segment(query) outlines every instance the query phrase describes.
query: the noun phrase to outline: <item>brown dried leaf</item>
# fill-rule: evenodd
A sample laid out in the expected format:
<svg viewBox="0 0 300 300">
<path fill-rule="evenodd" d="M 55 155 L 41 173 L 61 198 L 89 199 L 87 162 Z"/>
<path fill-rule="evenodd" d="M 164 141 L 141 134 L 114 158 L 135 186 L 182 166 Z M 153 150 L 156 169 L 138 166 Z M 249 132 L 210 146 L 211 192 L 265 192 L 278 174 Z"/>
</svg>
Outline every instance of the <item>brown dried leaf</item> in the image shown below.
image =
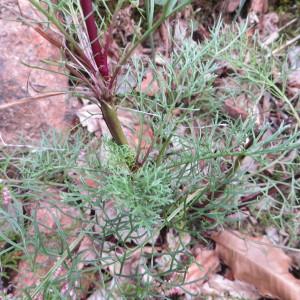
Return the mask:
<svg viewBox="0 0 300 300">
<path fill-rule="evenodd" d="M 276 32 L 278 36 L 278 32 L 279 28 L 278 29 L 279 18 L 278 14 L 274 12 L 273 12 L 266 14 L 263 16 L 261 21 L 259 25 L 260 30 L 260 34 L 263 39 L 265 44 L 270 44 L 271 41 L 277 38 L 273 37 L 271 39 L 271 36 L 275 34 Z M 268 39 L 270 39 L 269 43 L 265 41 Z"/>
<path fill-rule="evenodd" d="M 300 281 L 294 277 L 288 272 L 291 264 L 291 258 L 285 254 L 282 250 L 273 246 L 267 238 L 263 237 L 254 238 L 245 236 L 238 232 L 225 230 L 221 232 L 213 234 L 212 238 L 216 243 L 216 251 L 225 264 L 229 266 L 235 279 L 247 282 L 253 284 L 260 292 L 263 295 L 286 300 L 295 300 L 299 299 L 300 291 Z"/>
<path fill-rule="evenodd" d="M 251 174 L 255 173 L 257 170 L 259 166 L 258 162 L 256 160 L 249 156 L 246 156 L 242 161 L 240 165 L 240 170 L 244 172 L 249 172 Z"/>
<path fill-rule="evenodd" d="M 169 53 L 171 42 L 171 38 L 169 32 L 170 32 L 169 30 L 170 24 L 168 20 L 167 20 L 160 26 L 159 31 L 159 33 L 161 41 L 165 54 L 166 57 L 169 57 Z"/>
<path fill-rule="evenodd" d="M 182 45 L 183 41 L 186 41 L 189 35 L 189 26 L 188 22 L 184 19 L 180 19 L 177 15 L 177 19 L 174 26 L 174 34 L 173 38 L 176 46 L 178 46 Z M 190 40 L 191 43 L 194 43 L 194 41 Z"/>
<path fill-rule="evenodd" d="M 37 226 L 30 225 L 28 229 L 28 232 L 30 236 L 40 235 L 43 242 L 44 249 L 56 249 L 60 247 L 62 242 L 59 232 L 62 230 L 68 233 L 68 237 L 64 242 L 71 244 L 75 239 L 79 230 L 82 226 L 79 217 L 80 212 L 76 208 L 63 203 L 61 200 L 60 190 L 52 188 L 43 191 L 43 197 L 38 201 L 36 201 L 27 206 Z M 32 288 L 40 283 L 42 279 L 58 260 L 55 256 L 50 256 L 40 252 L 35 246 L 31 245 L 28 248 L 29 257 L 35 257 L 34 264 L 34 268 L 31 260 L 30 260 L 25 256 L 20 262 L 18 268 L 18 272 L 12 280 L 16 287 L 15 292 L 15 296 L 20 296 L 24 288 Z M 67 272 L 67 268 L 63 265 L 57 269 L 53 275 L 56 278 L 62 278 Z"/>
<path fill-rule="evenodd" d="M 202 295 L 203 284 L 209 280 L 219 267 L 220 263 L 219 259 L 216 254 L 214 250 L 205 249 L 201 246 L 193 249 L 193 253 L 196 257 L 194 262 L 189 266 L 186 276 L 183 277 L 181 273 L 174 272 L 171 276 L 169 281 L 173 283 L 174 286 L 177 281 L 178 284 L 179 285 L 164 292 L 165 296 L 181 296 L 185 294 L 187 298 L 191 294 L 196 295 Z M 183 279 L 186 282 L 181 287 Z M 164 271 L 170 270 L 170 264 L 169 268 Z"/>
<path fill-rule="evenodd" d="M 153 138 L 153 132 L 151 127 L 146 124 L 141 125 L 138 115 L 132 112 L 125 110 L 120 109 L 118 112 L 118 117 L 120 121 L 125 134 L 128 140 L 130 146 L 133 148 L 141 147 L 142 152 L 146 152 Z M 106 135 L 111 136 L 108 128 L 103 118 L 101 110 L 99 106 L 95 104 L 89 104 L 84 106 L 78 110 L 77 114 L 83 127 L 87 127 L 88 131 L 97 135 Z"/>
<path fill-rule="evenodd" d="M 228 1 L 229 0 L 225 1 L 224 6 L 226 14 L 227 13 L 232 13 L 236 11 L 240 5 L 240 0 L 230 0 Z"/>
<path fill-rule="evenodd" d="M 151 247 L 147 247 L 147 246 L 137 250 L 132 253 L 123 248 L 115 246 L 110 245 L 106 242 L 103 249 L 103 254 L 105 258 L 105 263 L 108 271 L 113 278 L 115 282 L 118 285 L 125 283 L 133 283 L 135 278 L 133 277 L 137 274 L 143 274 L 140 279 L 143 282 L 148 282 L 148 283 L 153 281 L 152 275 L 147 272 L 147 255 L 157 253 L 156 248 Z M 107 253 L 105 247 L 110 249 Z"/>
<path fill-rule="evenodd" d="M 174 229 L 170 229 L 166 235 L 166 240 L 168 249 L 172 251 L 177 251 L 179 252 L 186 248 L 191 241 L 191 235 L 185 232 L 183 234 L 182 232 L 178 232 Z"/>
<path fill-rule="evenodd" d="M 290 48 L 287 52 L 289 64 L 291 70 L 295 70 L 300 69 L 300 46 L 297 46 Z"/>
<path fill-rule="evenodd" d="M 153 78 L 153 74 L 152 71 L 148 71 L 144 79 L 141 84 L 140 91 L 145 94 L 146 94 L 151 97 L 152 96 L 159 92 L 160 88 L 157 81 Z"/>
<path fill-rule="evenodd" d="M 115 20 L 112 32 L 115 40 L 119 44 L 124 46 L 127 45 L 129 37 L 134 34 L 138 30 L 135 26 L 134 21 L 132 17 L 132 5 L 128 6 L 123 8 L 119 10 L 118 11 L 115 16 Z"/>
<path fill-rule="evenodd" d="M 220 97 L 224 97 L 224 93 L 228 94 L 228 98 L 224 100 L 223 109 L 231 118 L 236 119 L 240 118 L 245 121 L 248 117 L 255 117 L 258 124 L 259 124 L 259 109 L 254 100 L 253 94 L 257 97 L 261 97 L 260 95 L 261 91 L 246 83 L 241 85 L 238 81 L 234 79 L 229 77 L 220 78 L 215 81 L 215 84 L 217 88 L 217 93 Z M 228 67 L 221 62 L 220 66 L 221 68 L 220 70 Z M 251 90 L 253 93 L 252 95 L 247 91 Z M 235 95 L 232 96 L 233 91 Z"/>
<path fill-rule="evenodd" d="M 19 19 L 18 12 L 20 8 L 24 16 L 28 16 L 27 21 L 34 27 L 32 20 L 39 20 L 39 14 L 33 8 L 29 1 L 25 0 L 12 1 L 4 0 L 0 0 L 0 25 L 1 31 L 0 54 L 0 104 L 12 104 L 12 106 L 1 112 L 0 125 L 2 137 L 3 135 L 7 143 L 15 143 L 19 141 L 21 136 L 31 141 L 38 141 L 41 137 L 41 133 L 47 131 L 51 128 L 61 131 L 68 130 L 70 125 L 64 120 L 69 109 L 65 97 L 62 93 L 54 95 L 53 91 L 66 91 L 69 87 L 65 69 L 57 65 L 51 64 L 46 65 L 41 62 L 49 59 L 52 61 L 60 60 L 61 56 L 60 50 L 48 42 L 32 28 L 28 27 L 23 21 L 26 18 L 22 17 L 22 22 L 14 22 L 14 26 L 11 26 L 11 21 Z M 14 105 L 16 99 L 29 99 L 36 96 L 42 92 L 49 95 L 52 92 L 52 97 L 43 99 L 43 101 L 32 102 L 28 103 L 26 102 L 21 105 Z M 35 66 L 37 68 L 29 68 L 25 64 Z M 46 24 L 43 19 L 39 24 Z M 48 31 L 53 29 L 47 25 Z"/>
<path fill-rule="evenodd" d="M 219 259 L 215 251 L 211 250 L 201 249 L 200 253 L 197 255 L 196 260 L 189 268 L 186 277 L 186 283 L 192 282 L 186 286 L 185 285 L 185 290 L 192 293 L 199 291 L 204 282 L 207 281 L 210 275 L 216 272 L 220 264 Z"/>
<path fill-rule="evenodd" d="M 166 235 L 166 242 L 164 245 L 165 253 L 162 253 L 162 255 L 156 258 L 156 262 L 159 270 L 161 272 L 167 272 L 173 266 L 179 262 L 182 262 L 184 255 L 184 253 L 187 249 L 188 248 L 191 241 L 191 237 L 188 233 L 184 232 L 179 232 L 174 229 L 170 229 Z M 171 253 L 175 253 L 174 257 L 168 254 L 171 252 Z M 175 262 L 174 260 L 175 257 Z"/>
<path fill-rule="evenodd" d="M 201 296 L 208 296 L 213 297 L 208 299 L 218 300 L 231 299 L 238 299 L 257 300 L 261 298 L 257 290 L 253 285 L 237 280 L 232 281 L 218 274 L 213 274 L 207 282 L 203 286 L 201 289 Z"/>
<path fill-rule="evenodd" d="M 226 99 L 224 102 L 224 108 L 226 113 L 231 117 L 235 119 L 241 118 L 243 121 L 247 119 L 248 116 L 248 112 L 245 110 L 245 106 L 243 106 L 243 108 L 237 105 L 236 101 L 232 99 Z"/>
<path fill-rule="evenodd" d="M 60 229 L 67 231 L 77 228 L 81 226 L 79 219 L 80 212 L 74 207 L 68 205 L 62 202 L 61 195 L 59 190 L 54 188 L 50 188 L 46 190 L 45 189 L 43 197 L 38 201 L 36 201 L 27 206 L 28 209 L 30 209 L 32 217 L 33 217 L 39 229 L 39 233 L 42 233 L 46 235 L 50 235 L 53 237 Z M 30 226 L 28 230 L 30 234 L 34 234 L 36 229 L 34 226 Z M 69 235 L 70 239 L 73 239 L 72 235 Z"/>
<path fill-rule="evenodd" d="M 78 110 L 77 115 L 83 127 L 87 127 L 87 130 L 92 133 L 96 133 L 99 131 L 103 131 L 102 126 L 103 120 L 102 114 L 100 109 L 98 105 L 94 104 L 89 104 L 84 106 Z"/>
<path fill-rule="evenodd" d="M 250 10 L 256 13 L 261 14 L 265 14 L 268 10 L 268 0 L 252 0 L 251 3 Z"/>
<path fill-rule="evenodd" d="M 265 92 L 261 100 L 259 104 L 258 102 L 258 108 L 259 114 L 257 120 L 258 118 L 258 125 L 261 126 L 269 120 L 271 108 L 271 95 L 267 92 Z"/>
<path fill-rule="evenodd" d="M 288 93 L 294 96 L 300 95 L 300 69 L 296 69 L 298 70 L 292 70 L 288 75 Z"/>
</svg>

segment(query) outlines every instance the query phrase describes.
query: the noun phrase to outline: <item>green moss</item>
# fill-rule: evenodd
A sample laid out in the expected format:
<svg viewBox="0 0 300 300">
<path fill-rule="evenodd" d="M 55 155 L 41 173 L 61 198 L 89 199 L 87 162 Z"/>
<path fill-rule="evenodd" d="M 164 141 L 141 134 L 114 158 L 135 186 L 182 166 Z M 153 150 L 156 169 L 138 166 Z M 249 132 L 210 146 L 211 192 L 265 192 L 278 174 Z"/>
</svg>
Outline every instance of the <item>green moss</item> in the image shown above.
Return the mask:
<svg viewBox="0 0 300 300">
<path fill-rule="evenodd" d="M 275 11 L 278 13 L 292 13 L 296 16 L 297 15 L 296 11 L 300 12 L 299 11 L 300 7 L 300 1 L 298 0 L 276 0 L 278 1 L 273 1 L 273 2 L 270 6 L 269 12 L 270 11 Z M 295 12 L 295 8 L 296 6 L 296 10 Z"/>
</svg>

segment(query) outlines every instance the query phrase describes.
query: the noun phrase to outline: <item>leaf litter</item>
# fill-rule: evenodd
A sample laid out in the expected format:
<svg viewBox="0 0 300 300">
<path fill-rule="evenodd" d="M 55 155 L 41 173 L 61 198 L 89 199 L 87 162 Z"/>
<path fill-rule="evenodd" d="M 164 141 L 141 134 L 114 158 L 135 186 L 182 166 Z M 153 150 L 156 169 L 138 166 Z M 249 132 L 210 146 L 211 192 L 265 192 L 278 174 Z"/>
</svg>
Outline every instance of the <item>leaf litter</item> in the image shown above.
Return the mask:
<svg viewBox="0 0 300 300">
<path fill-rule="evenodd" d="M 280 299 L 295 300 L 299 298 L 300 292 L 300 280 L 294 277 L 289 271 L 292 266 L 292 261 L 290 257 L 284 253 L 282 249 L 276 247 L 265 237 L 249 237 L 238 232 L 225 230 L 218 233 L 214 233 L 211 237 L 216 243 L 216 252 L 220 258 L 231 270 L 233 278 L 252 284 L 258 289 L 261 295 Z"/>
</svg>

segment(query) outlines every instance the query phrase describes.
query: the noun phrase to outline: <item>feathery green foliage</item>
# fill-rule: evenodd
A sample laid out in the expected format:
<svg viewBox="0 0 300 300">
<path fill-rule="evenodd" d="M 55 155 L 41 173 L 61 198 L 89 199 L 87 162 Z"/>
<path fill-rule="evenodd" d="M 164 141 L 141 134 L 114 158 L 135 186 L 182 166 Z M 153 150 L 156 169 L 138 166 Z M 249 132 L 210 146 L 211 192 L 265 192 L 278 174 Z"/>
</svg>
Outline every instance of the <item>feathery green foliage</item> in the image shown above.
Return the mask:
<svg viewBox="0 0 300 300">
<path fill-rule="evenodd" d="M 152 280 L 167 288 L 174 287 L 164 279 L 175 271 L 182 275 L 181 281 L 173 283 L 178 287 L 183 283 L 187 265 L 183 265 L 177 257 L 181 255 L 191 256 L 182 240 L 183 233 L 189 233 L 193 238 L 202 239 L 204 231 L 225 225 L 240 226 L 227 216 L 239 212 L 246 204 L 258 217 L 272 218 L 278 226 L 295 233 L 298 225 L 293 226 L 289 216 L 299 205 L 299 158 L 282 160 L 293 151 L 299 151 L 300 134 L 297 127 L 282 123 L 277 129 L 270 123 L 257 124 L 256 114 L 250 113 L 247 120 L 229 118 L 222 109 L 224 99 L 245 93 L 253 104 L 259 100 L 255 91 L 267 91 L 283 101 L 294 120 L 299 118 L 297 113 L 285 95 L 284 83 L 280 89 L 272 77 L 272 66 L 279 63 L 256 44 L 250 46 L 246 35 L 247 23 L 229 28 L 218 22 L 211 32 L 211 38 L 198 45 L 193 40 L 179 41 L 169 59 L 165 59 L 160 67 L 148 62 L 160 89 L 155 95 L 150 97 L 139 88 L 146 72 L 145 63 L 134 55 L 127 66 L 126 72 L 136 78 L 137 88 L 117 97 L 117 104 L 125 109 L 137 111 L 142 123 L 150 124 L 154 134 L 151 150 L 137 169 L 130 168 L 136 160 L 136 153 L 127 145 L 117 145 L 110 140 L 103 139 L 101 146 L 95 149 L 91 145 L 91 138 L 79 132 L 67 138 L 55 135 L 48 137 L 33 151 L 29 149 L 27 153 L 15 153 L 0 162 L 3 166 L 1 173 L 2 182 L 9 190 L 17 208 L 15 216 L 1 207 L 0 213 L 10 224 L 18 238 L 14 241 L 7 232 L 1 232 L 1 238 L 13 249 L 20 251 L 26 256 L 32 267 L 36 266 L 36 255 L 41 254 L 57 259 L 55 263 L 37 286 L 27 292 L 32 298 L 43 292 L 46 300 L 52 292 L 63 300 L 65 296 L 59 293 L 58 286 L 68 281 L 68 292 L 79 292 L 78 281 L 84 270 L 76 268 L 83 260 L 99 278 L 99 286 L 116 298 L 129 297 L 140 299 L 158 295 Z M 179 237 L 177 248 L 158 253 L 143 253 L 145 244 L 154 250 L 155 237 L 165 229 L 177 229 Z M 248 88 L 235 89 L 218 87 L 215 82 L 221 62 L 226 63 L 231 70 L 230 78 L 240 85 L 247 82 Z M 37 216 L 41 204 L 51 205 L 49 209 L 55 221 L 55 228 L 48 228 Z M 75 229 L 65 230 L 64 225 L 52 211 L 68 216 L 61 204 L 73 208 L 71 217 Z M 91 240 L 94 257 L 85 261 L 83 249 L 81 253 L 76 251 L 85 237 Z M 141 252 L 141 261 L 135 273 L 129 274 L 125 264 L 137 253 Z M 77 9 L 72 15 L 73 21 L 80 8 L 63 0 L 57 8 L 68 15 L 72 9 Z M 246 157 L 259 166 L 253 172 L 242 166 Z M 17 169 L 19 178 L 14 180 L 7 175 L 7 169 L 10 164 Z M 242 197 L 249 195 L 249 190 L 260 195 L 252 201 L 241 202 Z M 168 268 L 163 270 L 157 261 L 158 257 L 163 257 L 167 263 Z M 113 280 L 102 275 L 111 267 L 115 273 Z M 73 22 L 68 29 L 74 35 L 78 34 L 78 26 Z M 47 235 L 41 228 L 51 230 L 52 244 L 47 243 Z M 123 282 L 124 278 L 138 281 L 138 287 L 133 289 L 130 282 Z M 57 277 L 57 270 L 64 267 L 67 273 Z M 152 8 L 148 6 L 148 21 L 151 26 Z M 282 193 L 278 185 L 288 186 L 288 193 Z M 268 193 L 273 186 L 277 192 L 275 196 Z M 173 110 L 180 110 L 180 115 L 175 118 Z M 266 175 L 269 168 L 274 170 L 271 175 Z"/>
</svg>

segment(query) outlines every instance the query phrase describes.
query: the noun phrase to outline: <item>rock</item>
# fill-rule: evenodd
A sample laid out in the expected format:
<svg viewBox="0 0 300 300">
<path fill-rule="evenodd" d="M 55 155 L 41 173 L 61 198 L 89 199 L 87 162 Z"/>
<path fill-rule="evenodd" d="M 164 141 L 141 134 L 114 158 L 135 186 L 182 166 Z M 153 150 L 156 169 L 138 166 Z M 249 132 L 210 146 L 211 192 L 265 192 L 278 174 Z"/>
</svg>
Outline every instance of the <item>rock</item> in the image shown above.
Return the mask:
<svg viewBox="0 0 300 300">
<path fill-rule="evenodd" d="M 31 28 L 19 22 L 12 21 L 17 17 L 10 9 L 17 9 L 17 0 L 1 0 L 0 11 L 0 105 L 42 93 L 57 91 L 63 91 L 68 89 L 68 77 L 43 70 L 38 69 L 34 69 L 24 65 L 25 64 L 42 67 L 41 59 L 54 61 L 60 59 L 60 51 L 42 37 Z M 8 143 L 15 142 L 22 136 L 27 140 L 37 140 L 40 136 L 41 132 L 54 128 L 58 130 L 63 130 L 69 127 L 66 117 L 67 112 L 66 95 L 60 95 L 49 98 L 45 98 L 26 104 L 15 105 L 12 107 L 0 110 L 0 133 L 4 141 Z M 34 12 L 28 0 L 19 0 L 23 14 L 32 17 L 34 16 Z M 53 72 L 63 72 L 58 67 L 48 66 Z"/>
</svg>

